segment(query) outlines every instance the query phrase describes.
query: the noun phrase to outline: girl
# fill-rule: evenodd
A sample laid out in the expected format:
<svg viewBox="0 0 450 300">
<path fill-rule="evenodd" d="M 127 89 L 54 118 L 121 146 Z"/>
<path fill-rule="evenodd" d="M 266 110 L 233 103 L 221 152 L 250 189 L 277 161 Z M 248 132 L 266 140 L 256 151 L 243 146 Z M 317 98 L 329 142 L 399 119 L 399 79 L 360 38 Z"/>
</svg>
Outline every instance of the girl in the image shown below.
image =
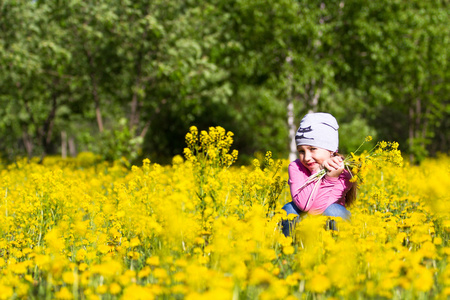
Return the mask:
<svg viewBox="0 0 450 300">
<path fill-rule="evenodd" d="M 331 114 L 325 113 L 310 113 L 303 117 L 295 137 L 299 158 L 291 163 L 288 168 L 290 189 L 292 201 L 282 207 L 289 214 L 294 214 L 297 216 L 293 221 L 285 220 L 282 221 L 282 231 L 285 236 L 289 236 L 294 226 L 299 220 L 302 215 L 308 214 L 317 215 L 321 214 L 327 216 L 340 217 L 346 220 L 350 218 L 351 214 L 346 208 L 356 197 L 356 186 L 350 182 L 351 174 L 344 167 L 343 158 L 337 153 L 338 147 L 338 124 L 335 118 Z M 314 191 L 314 182 L 303 187 L 309 176 L 319 171 L 324 168 L 328 171 L 320 182 Z M 330 224 L 331 229 L 336 230 L 336 226 L 333 220 Z"/>
</svg>

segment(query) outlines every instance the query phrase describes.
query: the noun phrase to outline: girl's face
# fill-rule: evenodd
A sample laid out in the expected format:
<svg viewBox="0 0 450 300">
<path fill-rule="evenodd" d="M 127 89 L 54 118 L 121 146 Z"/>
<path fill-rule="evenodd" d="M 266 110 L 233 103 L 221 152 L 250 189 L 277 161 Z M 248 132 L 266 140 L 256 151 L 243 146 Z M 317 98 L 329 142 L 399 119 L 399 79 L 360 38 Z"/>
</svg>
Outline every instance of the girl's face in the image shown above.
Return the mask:
<svg viewBox="0 0 450 300">
<path fill-rule="evenodd" d="M 328 159 L 332 157 L 332 152 L 324 149 L 313 146 L 303 145 L 299 145 L 297 148 L 299 156 L 301 162 L 311 173 L 315 173 L 319 171 L 322 167 L 322 163 Z"/>
</svg>

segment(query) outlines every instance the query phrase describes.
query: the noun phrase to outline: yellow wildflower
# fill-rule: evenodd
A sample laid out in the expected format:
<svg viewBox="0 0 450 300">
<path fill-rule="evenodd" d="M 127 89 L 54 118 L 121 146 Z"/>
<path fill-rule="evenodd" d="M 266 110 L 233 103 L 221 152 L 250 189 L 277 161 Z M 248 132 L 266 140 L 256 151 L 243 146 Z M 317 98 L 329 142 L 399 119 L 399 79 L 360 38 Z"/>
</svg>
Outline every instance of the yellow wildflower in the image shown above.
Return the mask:
<svg viewBox="0 0 450 300">
<path fill-rule="evenodd" d="M 55 295 L 56 299 L 63 299 L 61 300 L 73 299 L 73 296 L 69 289 L 66 287 L 62 287 Z"/>
</svg>

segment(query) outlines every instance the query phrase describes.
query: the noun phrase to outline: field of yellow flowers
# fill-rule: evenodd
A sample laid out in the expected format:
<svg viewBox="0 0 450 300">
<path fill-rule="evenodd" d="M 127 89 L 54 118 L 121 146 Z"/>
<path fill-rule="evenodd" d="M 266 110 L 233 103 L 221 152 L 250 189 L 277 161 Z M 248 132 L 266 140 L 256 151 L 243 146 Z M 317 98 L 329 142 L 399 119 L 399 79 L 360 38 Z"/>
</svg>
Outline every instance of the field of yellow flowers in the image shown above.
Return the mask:
<svg viewBox="0 0 450 300">
<path fill-rule="evenodd" d="M 287 183 L 287 161 L 274 161 L 269 152 L 250 166 L 232 166 L 239 154 L 231 150 L 234 135 L 219 127 L 200 132 L 193 126 L 186 136 L 187 147 L 183 157 L 175 156 L 171 166 L 162 166 L 145 159 L 140 166 L 127 167 L 125 160 L 110 164 L 98 160 L 93 154 L 83 153 L 72 159 L 48 158 L 41 164 L 24 160 L 0 168 L 0 299 L 329 299 L 445 299 L 450 296 L 449 234 L 450 230 L 450 159 L 446 156 L 427 160 L 420 166 L 393 167 L 388 165 L 368 170 L 355 204 L 351 208 L 352 222 L 337 221 L 339 231 L 326 230 L 326 217 L 308 217 L 301 221 L 292 239 L 284 237 L 279 228 L 280 220 L 286 217 L 281 208 L 290 198 Z"/>
</svg>

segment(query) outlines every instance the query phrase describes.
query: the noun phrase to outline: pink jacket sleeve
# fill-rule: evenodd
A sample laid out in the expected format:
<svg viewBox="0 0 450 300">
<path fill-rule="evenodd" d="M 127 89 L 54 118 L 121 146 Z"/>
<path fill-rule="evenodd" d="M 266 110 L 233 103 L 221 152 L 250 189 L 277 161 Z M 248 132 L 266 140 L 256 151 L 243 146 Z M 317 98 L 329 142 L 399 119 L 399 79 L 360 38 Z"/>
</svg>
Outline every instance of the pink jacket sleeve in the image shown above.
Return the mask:
<svg viewBox="0 0 450 300">
<path fill-rule="evenodd" d="M 321 181 L 314 194 L 308 202 L 308 199 L 312 192 L 315 183 L 311 183 L 302 189 L 301 188 L 311 174 L 309 170 L 301 164 L 299 160 L 291 162 L 288 168 L 289 176 L 289 182 L 292 199 L 300 210 L 313 214 L 320 214 L 324 212 L 328 206 L 334 203 L 337 203 L 345 206 L 345 196 L 352 186 L 350 181 L 351 175 L 345 170 L 340 176 L 336 178 L 325 176 Z"/>
</svg>

